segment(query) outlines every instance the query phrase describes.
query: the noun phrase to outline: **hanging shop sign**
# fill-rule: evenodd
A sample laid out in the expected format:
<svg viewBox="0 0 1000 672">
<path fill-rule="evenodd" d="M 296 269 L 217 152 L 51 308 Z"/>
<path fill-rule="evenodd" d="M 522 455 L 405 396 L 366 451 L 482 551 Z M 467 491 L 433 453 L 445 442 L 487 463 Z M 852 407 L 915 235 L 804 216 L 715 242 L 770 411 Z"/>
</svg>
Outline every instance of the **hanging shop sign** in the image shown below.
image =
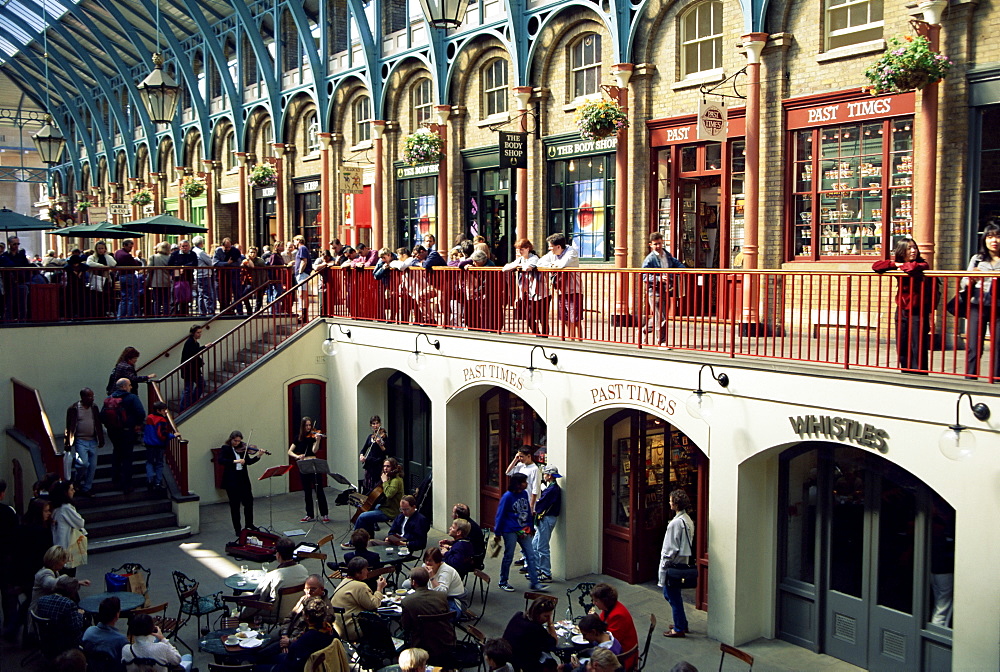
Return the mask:
<svg viewBox="0 0 1000 672">
<path fill-rule="evenodd" d="M 132 209 L 131 204 L 123 203 L 112 203 L 108 205 L 108 215 L 122 215 L 126 216 L 131 215 Z"/>
<path fill-rule="evenodd" d="M 901 94 L 875 97 L 855 90 L 789 100 L 783 101 L 787 114 L 787 126 L 794 129 L 881 119 L 892 117 L 913 115 L 915 110 L 915 93 L 911 92 Z"/>
<path fill-rule="evenodd" d="M 151 203 L 144 206 L 142 210 L 143 215 L 147 215 L 147 216 L 155 214 L 155 206 Z"/>
<path fill-rule="evenodd" d="M 598 140 L 580 140 L 579 134 L 571 134 L 575 141 L 560 141 L 560 139 L 546 140 L 546 154 L 549 160 L 555 160 L 566 159 L 598 153 L 614 152 L 617 147 L 617 134 Z"/>
<path fill-rule="evenodd" d="M 793 432 L 803 439 L 812 439 L 823 438 L 832 439 L 846 443 L 852 443 L 884 453 L 888 452 L 887 440 L 890 438 L 888 432 L 872 425 L 848 418 L 828 416 L 805 415 L 789 417 Z"/>
<path fill-rule="evenodd" d="M 407 179 L 432 176 L 438 176 L 440 163 L 436 162 L 421 164 L 413 166 L 402 164 L 397 164 L 396 175 L 396 179 Z"/>
<path fill-rule="evenodd" d="M 520 132 L 514 133 L 500 132 L 499 136 L 500 168 L 525 168 L 527 164 L 527 133 Z"/>
<path fill-rule="evenodd" d="M 363 177 L 364 173 L 364 169 L 356 166 L 342 166 L 338 169 L 338 185 L 341 193 L 348 194 L 362 194 L 364 191 Z"/>
<path fill-rule="evenodd" d="M 710 102 L 702 100 L 699 105 L 697 129 L 697 140 L 722 140 L 726 135 L 727 131 L 728 109 L 723 102 Z"/>
<path fill-rule="evenodd" d="M 276 194 L 276 189 L 274 186 L 269 186 L 271 187 L 258 188 L 254 190 L 254 197 L 258 199 L 267 198 L 274 198 Z"/>
</svg>

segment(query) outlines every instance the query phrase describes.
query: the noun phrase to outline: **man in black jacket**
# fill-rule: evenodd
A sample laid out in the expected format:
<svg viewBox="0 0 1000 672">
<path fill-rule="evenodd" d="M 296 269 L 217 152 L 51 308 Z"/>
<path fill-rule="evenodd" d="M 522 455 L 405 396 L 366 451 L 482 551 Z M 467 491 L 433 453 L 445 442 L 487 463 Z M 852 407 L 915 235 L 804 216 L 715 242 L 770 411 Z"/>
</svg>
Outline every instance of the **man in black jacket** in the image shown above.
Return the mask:
<svg viewBox="0 0 1000 672">
<path fill-rule="evenodd" d="M 401 497 L 400 506 L 400 514 L 396 516 L 385 539 L 386 543 L 393 545 L 407 545 L 411 552 L 425 548 L 430 525 L 428 520 L 417 510 L 415 498 L 411 495 Z"/>
<path fill-rule="evenodd" d="M 68 480 L 73 478 L 75 465 L 75 478 L 80 489 L 79 494 L 85 496 L 92 496 L 91 490 L 93 483 L 97 462 L 98 449 L 106 444 L 99 412 L 94 402 L 95 398 L 94 392 L 89 388 L 83 388 L 80 392 L 80 401 L 74 403 L 67 409 L 64 436 L 64 478 Z"/>
<path fill-rule="evenodd" d="M 138 432 L 142 431 L 146 414 L 142 403 L 138 396 L 132 393 L 132 383 L 126 377 L 117 381 L 115 390 L 110 397 L 105 400 L 101 413 L 101 420 L 107 429 L 109 438 L 113 446 L 112 480 L 126 495 L 132 491 L 132 464 L 133 452 Z"/>
</svg>

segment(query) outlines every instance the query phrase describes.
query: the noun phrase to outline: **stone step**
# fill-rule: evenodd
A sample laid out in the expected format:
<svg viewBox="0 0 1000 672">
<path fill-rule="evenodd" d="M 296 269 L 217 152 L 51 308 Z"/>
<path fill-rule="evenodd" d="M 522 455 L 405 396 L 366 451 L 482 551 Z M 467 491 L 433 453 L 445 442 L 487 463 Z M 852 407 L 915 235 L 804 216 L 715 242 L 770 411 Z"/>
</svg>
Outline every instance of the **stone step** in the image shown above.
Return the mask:
<svg viewBox="0 0 1000 672">
<path fill-rule="evenodd" d="M 172 503 L 162 494 L 159 499 L 149 500 L 131 500 L 113 504 L 109 503 L 84 509 L 80 512 L 84 512 L 88 530 L 93 524 L 111 521 L 124 522 L 133 518 L 157 514 L 172 514 Z"/>
<path fill-rule="evenodd" d="M 129 535 L 140 532 L 177 527 L 176 516 L 172 513 L 157 513 L 130 517 L 126 519 L 107 520 L 94 523 L 87 521 L 86 528 L 90 539 L 120 536 L 126 531 Z"/>
<path fill-rule="evenodd" d="M 136 547 L 167 541 L 177 540 L 190 537 L 192 533 L 190 526 L 179 526 L 174 525 L 156 530 L 130 532 L 118 535 L 98 538 L 88 542 L 88 553 L 91 554 Z"/>
</svg>

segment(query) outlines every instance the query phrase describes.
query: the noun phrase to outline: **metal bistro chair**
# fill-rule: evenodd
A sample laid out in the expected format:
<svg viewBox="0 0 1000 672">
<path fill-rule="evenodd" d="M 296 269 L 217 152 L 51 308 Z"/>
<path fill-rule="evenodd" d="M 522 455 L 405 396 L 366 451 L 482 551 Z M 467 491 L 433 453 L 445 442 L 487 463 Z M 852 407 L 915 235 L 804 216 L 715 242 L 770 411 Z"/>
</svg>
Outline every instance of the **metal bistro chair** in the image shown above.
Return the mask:
<svg viewBox="0 0 1000 672">
<path fill-rule="evenodd" d="M 452 647 L 436 647 L 435 651 L 429 651 L 430 655 L 429 664 L 451 670 L 461 670 L 469 668 L 479 668 L 482 662 L 482 652 L 478 641 L 457 641 Z M 451 611 L 437 614 L 421 614 L 417 616 L 418 627 L 423 628 L 428 627 L 435 631 L 439 628 L 438 623 L 451 623 L 454 615 Z M 420 638 L 429 644 L 434 641 L 426 637 Z"/>
<path fill-rule="evenodd" d="M 227 608 L 222 599 L 222 591 L 206 596 L 199 595 L 198 591 L 199 583 L 178 571 L 173 571 L 173 578 L 179 601 L 177 624 L 174 638 L 193 653 L 193 649 L 179 637 L 179 630 L 194 617 L 198 628 L 198 637 L 202 631 L 201 620 L 204 616 L 208 624 L 212 613 L 225 612 Z"/>
<path fill-rule="evenodd" d="M 146 598 L 145 605 L 149 604 L 148 592 L 151 575 L 151 570 L 146 568 L 138 563 L 128 562 L 116 569 L 112 569 L 110 573 L 127 576 L 134 575 L 142 577 L 141 584 L 127 590 L 127 592 L 134 592 L 141 595 Z"/>
<path fill-rule="evenodd" d="M 485 614 L 490 589 L 492 581 L 491 577 L 483 571 L 477 569 L 470 573 L 474 578 L 471 588 L 468 593 L 469 599 L 469 608 L 465 609 L 462 615 L 462 619 L 463 623 L 472 623 L 466 628 L 467 632 L 473 626 L 477 626 Z M 480 603 L 478 612 L 472 610 L 472 603 L 475 599 L 478 593 Z"/>
<path fill-rule="evenodd" d="M 571 620 L 576 622 L 589 612 L 595 606 L 590 596 L 592 590 L 596 583 L 590 582 L 583 582 L 577 584 L 574 588 L 570 588 L 566 592 L 568 603 L 568 614 Z M 580 591 L 577 600 L 583 611 L 580 616 L 573 617 L 573 592 Z"/>
<path fill-rule="evenodd" d="M 399 654 L 405 647 L 401 643 L 397 646 L 391 635 L 390 624 L 388 620 L 373 612 L 362 611 L 355 615 L 355 622 L 361 632 L 361 636 L 354 644 L 358 657 L 358 664 L 361 668 L 374 671 L 397 661 Z"/>
<path fill-rule="evenodd" d="M 722 672 L 726 656 L 728 655 L 732 656 L 749 665 L 748 670 L 752 670 L 754 659 L 752 655 L 731 646 L 722 643 L 720 646 L 721 656 L 720 661 L 719 672 Z"/>
</svg>

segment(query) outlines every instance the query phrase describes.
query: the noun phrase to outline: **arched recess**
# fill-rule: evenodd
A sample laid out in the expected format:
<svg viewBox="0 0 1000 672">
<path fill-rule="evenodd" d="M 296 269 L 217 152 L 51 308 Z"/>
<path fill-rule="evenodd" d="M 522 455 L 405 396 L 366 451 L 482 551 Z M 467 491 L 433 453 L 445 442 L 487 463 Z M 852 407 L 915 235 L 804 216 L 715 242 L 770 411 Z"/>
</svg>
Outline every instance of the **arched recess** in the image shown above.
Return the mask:
<svg viewBox="0 0 1000 672">
<path fill-rule="evenodd" d="M 227 117 L 221 117 L 213 128 L 210 155 L 213 161 L 218 161 L 224 174 L 235 167 L 235 157 L 233 153 L 236 149 L 235 127 Z"/>
<path fill-rule="evenodd" d="M 513 101 L 509 88 L 515 86 L 514 79 L 515 68 L 505 45 L 496 37 L 486 34 L 467 43 L 456 57 L 453 69 L 456 74 L 449 83 L 450 87 L 447 94 L 448 100 L 464 101 L 469 111 L 468 119 L 472 124 L 489 116 L 482 111 L 481 79 L 483 66 L 496 59 L 503 59 L 507 64 L 507 90 L 506 97 L 509 110 Z"/>
<path fill-rule="evenodd" d="M 259 162 L 268 157 L 273 156 L 274 131 L 272 117 L 265 107 L 259 106 L 253 110 L 248 118 L 246 126 L 247 139 L 246 143 L 247 151 L 252 154 L 254 159 Z"/>
<path fill-rule="evenodd" d="M 102 155 L 98 162 L 96 181 L 93 185 L 98 188 L 97 205 L 103 205 L 107 193 L 108 181 L 109 183 L 108 175 L 109 169 L 107 159 Z"/>
<path fill-rule="evenodd" d="M 395 120 L 402 121 L 400 108 L 402 104 L 404 111 L 408 95 L 408 89 L 414 77 L 425 77 L 434 78 L 434 70 L 428 61 L 419 54 L 400 59 L 392 65 L 391 69 L 385 79 L 381 92 L 382 98 L 377 103 L 374 113 L 376 119 Z M 404 135 L 411 132 L 408 126 L 400 130 Z"/>
<path fill-rule="evenodd" d="M 182 165 L 190 171 L 196 173 L 201 170 L 202 150 L 201 133 L 196 129 L 192 127 L 185 136 L 184 141 Z"/>
<path fill-rule="evenodd" d="M 140 187 L 149 182 L 150 160 L 148 145 L 143 143 L 137 147 L 136 156 L 135 176 L 137 179 Z"/>
<path fill-rule="evenodd" d="M 303 378 L 287 384 L 287 437 L 289 445 L 297 439 L 303 417 L 309 417 L 313 422 L 313 427 L 325 434 L 327 427 L 327 384 L 325 380 L 313 378 Z M 298 469 L 294 467 L 289 472 L 289 491 L 302 491 L 302 485 Z M 327 440 L 318 441 L 314 449 L 316 456 L 321 459 L 327 459 L 329 436 Z M 296 462 L 292 458 L 288 458 L 290 464 Z"/>
<path fill-rule="evenodd" d="M 359 95 L 371 95 L 370 89 L 364 79 L 358 76 L 348 76 L 339 81 L 331 96 L 330 117 L 326 126 L 332 132 L 340 132 L 345 137 L 345 147 L 353 144 L 353 135 L 350 128 L 352 121 L 351 107 Z"/>
<path fill-rule="evenodd" d="M 166 183 L 171 183 L 175 181 L 175 173 L 174 169 L 176 165 L 174 146 L 173 140 L 168 137 L 162 139 L 159 146 L 158 157 L 156 162 L 157 170 L 162 176 Z"/>
<path fill-rule="evenodd" d="M 317 174 L 320 169 L 318 162 L 303 163 L 303 158 L 315 153 L 319 149 L 315 145 L 315 133 L 313 133 L 314 150 L 310 150 L 310 126 L 318 121 L 317 112 L 317 107 L 312 97 L 305 93 L 300 93 L 290 100 L 283 115 L 286 124 L 282 136 L 285 140 L 285 152 L 287 171 L 291 178 Z"/>
<path fill-rule="evenodd" d="M 613 31 L 603 16 L 590 7 L 570 4 L 548 16 L 545 23 L 530 46 L 526 64 L 527 82 L 531 83 L 552 82 L 565 82 L 568 78 L 562 73 L 552 73 L 553 64 L 565 64 L 567 57 L 564 50 L 568 43 L 580 36 L 582 32 L 591 31 L 599 34 L 604 42 L 603 49 L 604 54 L 603 65 L 604 72 L 617 61 L 614 50 Z"/>
</svg>

